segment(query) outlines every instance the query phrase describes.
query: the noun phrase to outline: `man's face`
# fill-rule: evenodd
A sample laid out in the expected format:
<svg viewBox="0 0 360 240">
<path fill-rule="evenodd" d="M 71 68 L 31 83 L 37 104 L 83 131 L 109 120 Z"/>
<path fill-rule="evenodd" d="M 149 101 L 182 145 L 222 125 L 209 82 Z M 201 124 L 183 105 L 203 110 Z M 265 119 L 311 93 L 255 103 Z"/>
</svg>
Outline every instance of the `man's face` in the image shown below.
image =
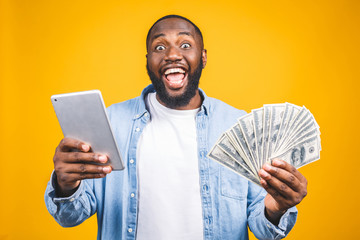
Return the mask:
<svg viewBox="0 0 360 240">
<path fill-rule="evenodd" d="M 198 93 L 198 85 L 202 70 L 206 63 L 206 52 L 203 48 L 202 40 L 200 36 L 192 25 L 186 21 L 178 18 L 168 18 L 157 23 L 151 31 L 148 45 L 147 64 L 148 73 L 157 93 L 159 100 L 168 107 L 173 108 L 183 107 L 189 104 L 190 100 Z"/>
<path fill-rule="evenodd" d="M 298 163 L 300 161 L 301 157 L 300 151 L 298 150 L 296 150 L 293 154 L 293 159 L 294 163 Z"/>
</svg>

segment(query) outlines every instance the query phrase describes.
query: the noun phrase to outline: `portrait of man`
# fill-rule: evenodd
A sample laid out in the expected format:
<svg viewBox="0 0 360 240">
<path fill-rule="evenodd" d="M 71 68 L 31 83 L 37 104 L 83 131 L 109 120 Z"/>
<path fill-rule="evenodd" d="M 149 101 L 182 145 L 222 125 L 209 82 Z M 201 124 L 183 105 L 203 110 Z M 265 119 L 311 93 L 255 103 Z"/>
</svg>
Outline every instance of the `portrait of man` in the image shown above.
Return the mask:
<svg viewBox="0 0 360 240">
<path fill-rule="evenodd" d="M 291 154 L 291 164 L 294 166 L 299 166 L 305 158 L 305 148 L 303 147 L 299 148 L 294 148 L 294 149 Z"/>
<path fill-rule="evenodd" d="M 88 1 L 0 0 L 0 140 L 1 152 L 0 185 L 1 191 L 0 240 L 71 240 L 75 239 L 122 240 L 249 240 L 262 239 L 319 240 L 358 239 L 360 235 L 357 204 L 360 194 L 355 191 L 358 176 L 356 168 L 358 157 L 360 71 L 359 61 L 360 49 L 360 1 L 349 0 L 329 1 L 203 1 L 184 0 L 180 2 L 159 0 L 119 1 Z M 78 122 L 71 113 L 69 124 L 76 132 L 99 119 L 106 123 L 108 135 L 99 124 L 83 132 L 94 137 L 97 142 L 84 136 L 68 137 L 64 124 L 58 117 L 52 96 L 67 95 L 78 96 L 85 92 L 101 92 L 101 115 L 90 102 L 80 108 L 71 103 L 64 107 L 82 115 L 92 115 Z M 98 142 L 108 146 L 103 139 L 104 135 L 116 140 L 111 149 L 119 153 L 124 168 L 118 167 L 112 153 L 98 149 Z M 328 177 L 336 172 L 336 177 Z"/>
<path fill-rule="evenodd" d="M 146 68 L 152 84 L 146 87 L 139 97 L 110 106 L 108 112 L 111 125 L 116 129 L 115 136 L 119 141 L 120 152 L 124 154 L 125 171 L 112 171 L 106 155 L 90 151 L 91 145 L 72 138 L 65 138 L 60 141 L 53 158 L 54 170 L 45 193 L 45 200 L 48 211 L 62 227 L 77 226 L 96 212 L 98 221 L 98 239 L 135 239 L 139 240 L 184 239 L 248 239 L 248 226 L 257 238 L 264 239 L 282 238 L 286 236 L 294 225 L 297 217 L 297 211 L 295 207 L 307 194 L 307 179 L 289 164 L 279 159 L 272 160 L 272 165 L 266 163 L 259 172 L 261 187 L 228 170 L 223 166 L 207 158 L 207 154 L 219 135 L 232 125 L 245 112 L 234 108 L 219 100 L 207 96 L 198 86 L 202 72 L 207 63 L 207 51 L 204 47 L 204 39 L 199 27 L 187 18 L 177 15 L 167 15 L 157 20 L 149 29 L 146 40 Z M 106 165 L 99 166 L 98 162 Z"/>
</svg>

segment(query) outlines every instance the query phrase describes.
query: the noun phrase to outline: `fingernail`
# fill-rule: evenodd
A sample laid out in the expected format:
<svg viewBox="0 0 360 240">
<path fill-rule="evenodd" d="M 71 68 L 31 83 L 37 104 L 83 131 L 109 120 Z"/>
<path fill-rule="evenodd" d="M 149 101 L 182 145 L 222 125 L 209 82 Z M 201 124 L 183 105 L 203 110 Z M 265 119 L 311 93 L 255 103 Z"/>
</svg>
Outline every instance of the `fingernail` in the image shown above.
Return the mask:
<svg viewBox="0 0 360 240">
<path fill-rule="evenodd" d="M 111 167 L 109 166 L 105 166 L 107 167 L 103 167 L 103 172 L 108 173 L 112 172 L 111 171 Z"/>
<path fill-rule="evenodd" d="M 85 151 L 87 151 L 91 148 L 87 145 L 83 144 L 82 147 L 82 149 Z"/>
<path fill-rule="evenodd" d="M 260 179 L 260 182 L 261 184 L 266 186 L 267 184 L 267 183 L 264 179 Z"/>
<path fill-rule="evenodd" d="M 99 157 L 99 161 L 103 163 L 105 163 L 107 161 L 107 157 L 104 155 L 100 155 Z"/>
<path fill-rule="evenodd" d="M 265 171 L 262 169 L 259 171 L 259 175 L 264 178 L 269 176 L 269 174 Z"/>
<path fill-rule="evenodd" d="M 282 162 L 280 160 L 276 159 L 275 159 L 272 161 L 272 165 L 277 166 L 281 166 L 282 164 Z"/>
<path fill-rule="evenodd" d="M 267 171 L 269 171 L 273 168 L 267 163 L 265 164 L 264 164 L 263 168 Z"/>
</svg>

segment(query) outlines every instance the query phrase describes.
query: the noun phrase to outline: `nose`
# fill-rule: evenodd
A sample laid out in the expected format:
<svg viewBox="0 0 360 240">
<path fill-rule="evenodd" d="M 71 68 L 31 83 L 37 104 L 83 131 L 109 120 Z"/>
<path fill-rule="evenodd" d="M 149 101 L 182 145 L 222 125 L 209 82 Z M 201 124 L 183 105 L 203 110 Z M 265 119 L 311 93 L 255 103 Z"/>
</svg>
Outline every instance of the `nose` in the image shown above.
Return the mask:
<svg viewBox="0 0 360 240">
<path fill-rule="evenodd" d="M 182 59 L 182 55 L 180 50 L 175 47 L 170 47 L 169 49 L 168 47 L 164 60 L 168 62 L 174 62 L 181 61 Z"/>
</svg>

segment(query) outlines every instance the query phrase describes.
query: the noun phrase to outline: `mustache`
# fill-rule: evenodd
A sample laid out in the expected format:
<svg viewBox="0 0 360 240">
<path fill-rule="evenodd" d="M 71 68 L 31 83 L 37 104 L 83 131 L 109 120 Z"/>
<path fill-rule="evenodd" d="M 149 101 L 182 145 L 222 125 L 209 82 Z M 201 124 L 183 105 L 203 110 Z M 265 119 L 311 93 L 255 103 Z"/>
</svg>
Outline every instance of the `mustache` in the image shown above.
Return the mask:
<svg viewBox="0 0 360 240">
<path fill-rule="evenodd" d="M 148 62 L 146 63 L 147 72 L 153 85 L 158 96 L 163 103 L 169 108 L 175 109 L 178 107 L 183 107 L 189 104 L 190 100 L 194 97 L 198 89 L 199 81 L 202 73 L 203 65 L 202 59 L 201 58 L 198 65 L 192 74 L 189 68 L 188 71 L 188 83 L 185 90 L 183 94 L 176 96 L 172 96 L 168 93 L 166 89 L 165 84 L 161 78 L 162 73 L 159 73 L 160 78 L 156 76 L 155 72 L 150 69 Z"/>
</svg>

